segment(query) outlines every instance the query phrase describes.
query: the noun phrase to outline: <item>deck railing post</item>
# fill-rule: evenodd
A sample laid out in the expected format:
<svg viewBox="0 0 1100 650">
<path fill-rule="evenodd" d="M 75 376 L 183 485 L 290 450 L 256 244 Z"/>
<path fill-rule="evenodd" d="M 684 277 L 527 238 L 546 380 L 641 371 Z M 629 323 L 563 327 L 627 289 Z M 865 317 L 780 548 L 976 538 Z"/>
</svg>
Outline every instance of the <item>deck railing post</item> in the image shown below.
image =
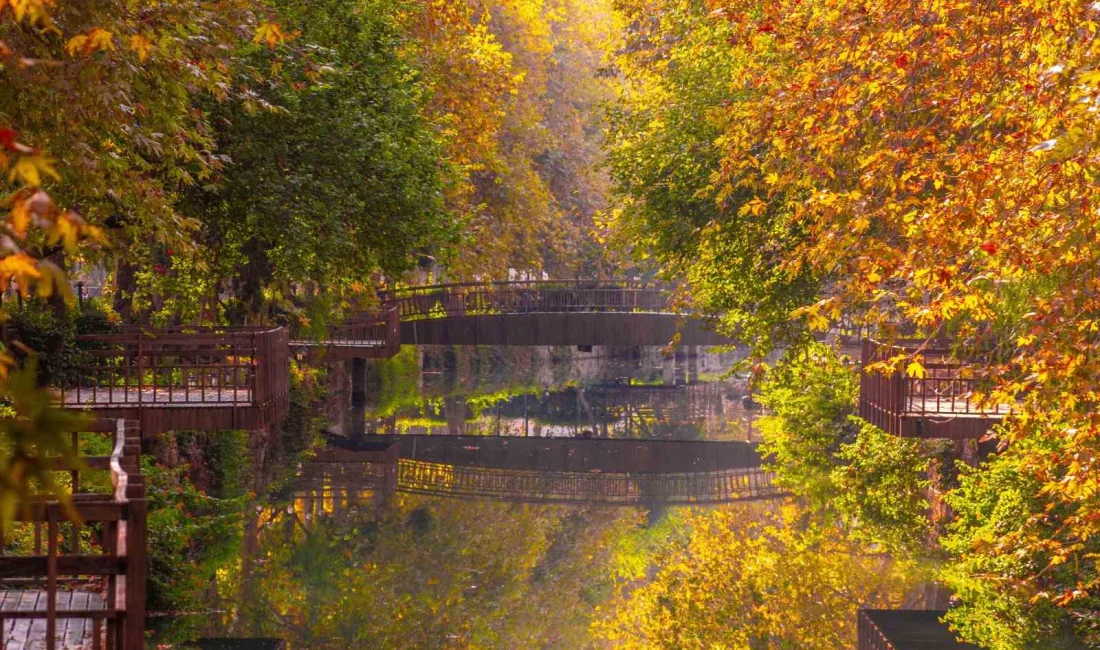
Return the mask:
<svg viewBox="0 0 1100 650">
<path fill-rule="evenodd" d="M 52 505 L 46 506 L 47 514 L 47 608 L 46 643 L 47 650 L 56 650 L 57 588 L 57 556 L 58 552 L 57 543 L 58 530 L 57 519 L 57 509 Z"/>
</svg>

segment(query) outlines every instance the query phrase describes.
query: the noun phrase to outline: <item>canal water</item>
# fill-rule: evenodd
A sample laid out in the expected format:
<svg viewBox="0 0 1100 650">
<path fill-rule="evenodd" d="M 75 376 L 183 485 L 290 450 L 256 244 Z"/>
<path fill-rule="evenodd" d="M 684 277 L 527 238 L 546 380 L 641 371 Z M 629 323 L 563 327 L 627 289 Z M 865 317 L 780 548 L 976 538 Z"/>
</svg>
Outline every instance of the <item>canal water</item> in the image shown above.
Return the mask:
<svg viewBox="0 0 1100 650">
<path fill-rule="evenodd" d="M 278 638 L 295 648 L 613 648 L 623 644 L 614 629 L 631 594 L 661 571 L 670 547 L 685 540 L 692 511 L 723 511 L 765 517 L 779 507 L 774 499 L 690 508 L 649 497 L 631 503 L 541 502 L 510 497 L 506 487 L 487 495 L 436 494 L 393 489 L 384 471 L 373 469 L 310 474 L 322 459 L 376 458 L 391 440 L 461 441 L 457 453 L 483 460 L 483 449 L 556 444 L 568 468 L 581 462 L 593 481 L 607 479 L 606 459 L 577 461 L 571 450 L 648 441 L 714 450 L 703 443 L 745 444 L 758 440 L 757 409 L 737 368 L 738 354 L 695 348 L 668 355 L 657 349 L 489 348 L 406 348 L 397 358 L 378 363 L 347 362 L 326 374 L 303 449 L 265 450 L 268 469 L 242 502 L 217 557 L 193 559 L 216 564 L 201 607 L 194 612 L 165 612 L 153 618 L 150 647 L 215 638 Z M 523 471 L 544 471 L 548 466 L 542 459 Z M 295 446 L 282 434 L 272 444 Z M 839 620 L 855 613 L 846 609 L 835 613 Z"/>
</svg>

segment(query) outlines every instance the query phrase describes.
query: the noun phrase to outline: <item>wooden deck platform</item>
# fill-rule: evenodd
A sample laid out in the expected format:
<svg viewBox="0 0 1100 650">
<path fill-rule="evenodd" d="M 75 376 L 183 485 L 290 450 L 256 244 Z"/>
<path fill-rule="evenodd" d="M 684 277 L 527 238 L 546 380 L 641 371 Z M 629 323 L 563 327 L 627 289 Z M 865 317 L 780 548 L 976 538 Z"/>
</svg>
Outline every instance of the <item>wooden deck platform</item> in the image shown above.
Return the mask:
<svg viewBox="0 0 1100 650">
<path fill-rule="evenodd" d="M 95 417 L 137 420 L 144 435 L 153 435 L 172 430 L 261 429 L 282 419 L 289 405 L 289 338 L 286 328 L 195 328 L 138 329 L 125 327 L 121 333 L 77 337 L 82 354 L 76 377 L 54 387 L 57 402 L 65 408 L 85 410 Z"/>
<path fill-rule="evenodd" d="M 978 650 L 977 646 L 958 641 L 947 625 L 940 621 L 946 612 L 931 610 L 880 610 L 862 609 L 858 615 L 858 650 Z"/>
<path fill-rule="evenodd" d="M 47 592 L 32 590 L 13 590 L 0 592 L 0 631 L 0 650 L 42 650 L 46 649 L 47 622 L 45 618 L 46 612 Z M 76 650 L 92 649 L 95 632 L 97 628 L 102 635 L 104 627 L 100 622 L 106 613 L 106 601 L 101 595 L 87 592 L 72 592 L 58 591 L 57 596 L 57 607 L 59 611 L 88 612 L 88 617 L 58 617 L 56 631 L 57 647 Z M 26 618 L 28 612 L 42 613 L 42 618 Z M 18 612 L 24 618 L 10 618 L 3 615 Z"/>
<path fill-rule="evenodd" d="M 987 399 L 990 386 L 981 377 L 982 364 L 980 360 L 956 359 L 949 347 L 934 348 L 918 343 L 887 344 L 865 338 L 862 345 L 859 413 L 862 418 L 891 434 L 906 437 L 956 439 L 982 439 L 999 422 L 1012 412 L 1013 404 L 991 403 Z M 919 376 L 910 376 L 899 368 L 890 373 L 867 369 L 873 365 L 906 358 L 920 359 L 924 372 Z"/>
</svg>

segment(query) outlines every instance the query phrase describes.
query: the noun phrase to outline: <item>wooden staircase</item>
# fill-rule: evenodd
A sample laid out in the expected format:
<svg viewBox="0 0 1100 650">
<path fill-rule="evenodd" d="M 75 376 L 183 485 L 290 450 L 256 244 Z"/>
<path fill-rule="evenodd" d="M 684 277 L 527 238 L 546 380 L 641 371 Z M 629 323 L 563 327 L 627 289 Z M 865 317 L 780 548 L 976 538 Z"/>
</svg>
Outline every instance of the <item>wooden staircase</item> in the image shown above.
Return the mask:
<svg viewBox="0 0 1100 650">
<path fill-rule="evenodd" d="M 0 628 L 0 650 L 79 648 L 118 650 L 142 650 L 144 642 L 144 612 L 146 569 L 146 503 L 144 479 L 140 473 L 140 432 L 135 421 L 117 420 L 94 420 L 87 433 L 111 434 L 112 444 L 110 456 L 81 455 L 81 434 L 71 434 L 75 462 L 56 458 L 55 471 L 69 475 L 71 490 L 67 503 L 48 496 L 20 506 L 10 531 L 0 531 Z M 94 492 L 96 480 L 88 473 L 109 471 L 111 487 Z M 21 541 L 13 552 L 7 543 L 18 536 Z"/>
</svg>

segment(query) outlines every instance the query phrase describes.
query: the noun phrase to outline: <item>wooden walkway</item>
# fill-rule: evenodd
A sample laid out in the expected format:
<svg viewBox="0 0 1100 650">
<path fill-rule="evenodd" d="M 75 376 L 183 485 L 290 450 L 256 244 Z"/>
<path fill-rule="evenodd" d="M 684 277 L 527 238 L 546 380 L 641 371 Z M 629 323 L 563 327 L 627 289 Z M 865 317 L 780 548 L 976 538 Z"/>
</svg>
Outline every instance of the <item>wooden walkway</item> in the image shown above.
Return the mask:
<svg viewBox="0 0 1100 650">
<path fill-rule="evenodd" d="M 890 434 L 907 437 L 959 439 L 976 439 L 984 436 L 1011 411 L 1013 405 L 984 402 L 978 399 L 983 387 L 978 366 L 953 358 L 951 350 L 901 342 L 893 346 L 866 339 L 862 342 L 859 416 Z M 900 370 L 889 373 L 866 370 L 869 365 L 897 358 L 908 359 L 919 355 L 924 370 L 921 376 L 911 376 Z"/>
<path fill-rule="evenodd" d="M 329 328 L 322 341 L 311 341 L 304 337 L 294 340 L 294 347 L 304 354 L 326 354 L 328 359 L 385 358 L 395 355 L 403 344 L 420 345 L 590 346 L 594 345 L 665 346 L 679 336 L 679 345 L 725 345 L 733 342 L 707 329 L 699 319 L 680 312 L 675 303 L 673 287 L 654 282 L 578 280 L 550 280 L 443 284 L 402 288 L 381 294 L 382 310 L 353 316 L 347 323 Z"/>
<path fill-rule="evenodd" d="M 17 508 L 10 530 L 11 539 L 34 539 L 11 547 L 0 537 L 0 650 L 35 648 L 43 649 L 96 647 L 111 650 L 142 650 L 144 645 L 144 621 L 146 562 L 146 502 L 139 461 L 141 441 L 135 422 L 100 420 L 87 424 L 86 433 L 112 433 L 113 441 L 111 456 L 81 456 L 80 432 L 71 434 L 71 457 L 53 457 L 57 472 L 69 474 L 72 490 L 67 507 L 51 495 L 43 495 Z M 111 481 L 108 491 L 91 491 L 98 483 L 86 481 L 83 471 L 109 469 Z"/>
<path fill-rule="evenodd" d="M 282 419 L 289 405 L 290 344 L 286 328 L 179 328 L 146 331 L 138 328 L 128 328 L 119 333 L 78 337 L 81 361 L 74 380 L 55 387 L 60 406 L 89 412 L 96 417 L 135 420 L 145 436 L 175 430 L 261 429 Z"/>
<path fill-rule="evenodd" d="M 0 650 L 45 650 L 47 629 L 46 613 L 48 596 L 46 591 L 0 591 L 0 620 L 2 624 L 2 643 Z M 98 593 L 58 591 L 57 596 L 57 609 L 85 613 L 85 618 L 58 618 L 55 636 L 57 647 L 78 650 L 90 649 L 94 647 L 95 630 L 101 635 L 98 646 L 102 647 L 104 630 L 101 620 L 107 614 L 106 600 Z M 26 613 L 31 612 L 40 613 L 43 618 L 5 618 L 4 614 L 14 612 Z"/>
</svg>

